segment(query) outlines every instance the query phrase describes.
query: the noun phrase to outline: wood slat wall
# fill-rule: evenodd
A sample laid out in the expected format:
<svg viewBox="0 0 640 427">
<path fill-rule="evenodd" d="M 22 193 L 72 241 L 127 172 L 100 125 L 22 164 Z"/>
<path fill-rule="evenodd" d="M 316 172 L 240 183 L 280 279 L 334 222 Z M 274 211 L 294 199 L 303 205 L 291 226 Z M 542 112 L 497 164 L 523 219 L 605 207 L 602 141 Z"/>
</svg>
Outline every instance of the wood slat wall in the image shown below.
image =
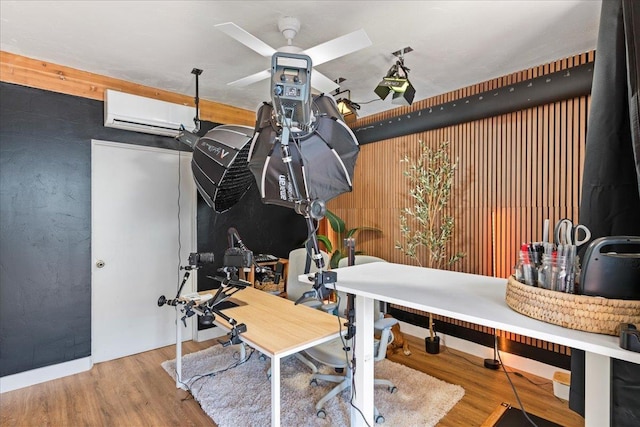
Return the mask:
<svg viewBox="0 0 640 427">
<path fill-rule="evenodd" d="M 0 50 L 0 81 L 98 100 L 104 100 L 104 90 L 112 89 L 128 93 L 185 105 L 194 106 L 194 96 L 176 93 L 75 69 L 6 52 Z M 202 120 L 226 124 L 239 124 L 253 127 L 255 123 L 255 112 L 211 101 L 200 99 L 199 108 L 199 113 Z M 192 77 L 185 74 L 185 83 Z"/>
<path fill-rule="evenodd" d="M 360 226 L 376 226 L 384 233 L 362 233 L 357 240 L 357 249 L 393 262 L 408 264 L 417 264 L 394 247 L 395 243 L 401 241 L 399 218 L 402 208 L 410 206 L 409 189 L 400 159 L 406 154 L 415 157 L 420 139 L 435 147 L 442 141 L 449 141 L 452 159 L 458 159 L 459 163 L 452 192 L 451 211 L 455 219 L 455 232 L 449 247 L 450 253 L 462 251 L 467 255 L 450 269 L 459 271 L 507 278 L 511 274 L 521 242 L 541 241 L 543 220 L 549 217 L 552 228 L 555 221 L 566 217 L 577 221 L 590 97 L 585 96 L 434 130 L 373 143 L 362 146 L 355 173 L 353 192 L 342 195 L 328 203 L 328 208 L 344 219 L 348 228 Z M 357 127 L 451 101 L 593 61 L 596 53 L 592 51 L 426 99 L 415 104 L 358 120 L 351 127 Z M 530 339 L 509 334 L 512 340 L 531 343 Z M 549 344 L 540 341 L 533 344 L 547 349 Z M 559 348 L 565 354 L 569 349 Z"/>
<path fill-rule="evenodd" d="M 416 264 L 393 247 L 396 241 L 401 241 L 399 218 L 402 209 L 411 203 L 407 181 L 403 174 L 404 166 L 399 160 L 406 154 L 416 155 L 420 139 L 435 147 L 442 141 L 450 141 L 451 158 L 457 158 L 459 163 L 455 178 L 450 206 L 456 221 L 456 227 L 450 250 L 466 252 L 465 258 L 450 268 L 458 271 L 506 277 L 511 273 L 520 243 L 541 240 L 543 220 L 548 217 L 552 223 L 565 217 L 577 220 L 584 154 L 587 119 L 590 97 L 581 97 L 411 135 L 391 139 L 362 146 L 355 173 L 353 192 L 342 195 L 328 203 L 328 208 L 346 220 L 347 227 L 374 226 L 384 230 L 381 234 L 360 234 L 357 243 L 358 249 L 394 262 Z M 593 61 L 595 53 L 590 52 L 523 71 L 421 101 L 410 107 L 404 107 L 358 120 L 353 127 L 407 113 Z"/>
</svg>

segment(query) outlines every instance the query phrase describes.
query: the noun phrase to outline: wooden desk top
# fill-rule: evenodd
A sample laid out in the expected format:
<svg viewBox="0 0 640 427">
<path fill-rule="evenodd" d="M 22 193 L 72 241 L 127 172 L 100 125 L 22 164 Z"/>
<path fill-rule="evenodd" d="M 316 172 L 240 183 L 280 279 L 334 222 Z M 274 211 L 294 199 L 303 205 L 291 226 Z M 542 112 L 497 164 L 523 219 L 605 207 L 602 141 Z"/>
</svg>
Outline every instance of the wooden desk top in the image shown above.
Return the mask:
<svg viewBox="0 0 640 427">
<path fill-rule="evenodd" d="M 253 347 L 270 356 L 276 355 L 280 357 L 296 353 L 301 350 L 339 336 L 344 328 L 336 316 L 302 305 L 295 305 L 292 301 L 252 288 L 248 287 L 233 295 L 231 301 L 244 303 L 244 305 L 223 310 L 224 314 L 247 326 L 247 331 L 241 334 L 242 339 Z M 231 326 L 223 319 L 217 316 L 215 322 L 226 328 Z M 211 291 L 200 293 L 211 293 Z"/>
</svg>

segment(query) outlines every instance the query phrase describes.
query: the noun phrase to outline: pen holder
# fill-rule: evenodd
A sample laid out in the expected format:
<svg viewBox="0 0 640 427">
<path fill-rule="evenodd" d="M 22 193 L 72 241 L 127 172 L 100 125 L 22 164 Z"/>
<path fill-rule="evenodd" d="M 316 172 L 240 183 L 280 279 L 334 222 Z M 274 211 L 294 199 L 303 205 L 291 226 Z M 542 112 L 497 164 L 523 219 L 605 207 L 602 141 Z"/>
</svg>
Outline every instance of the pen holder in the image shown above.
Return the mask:
<svg viewBox="0 0 640 427">
<path fill-rule="evenodd" d="M 618 336 L 616 329 L 620 323 L 629 323 L 640 324 L 640 301 L 629 300 L 611 299 L 566 293 L 526 285 L 519 282 L 512 275 L 508 280 L 505 299 L 508 306 L 515 311 L 538 320 L 576 330 Z"/>
</svg>

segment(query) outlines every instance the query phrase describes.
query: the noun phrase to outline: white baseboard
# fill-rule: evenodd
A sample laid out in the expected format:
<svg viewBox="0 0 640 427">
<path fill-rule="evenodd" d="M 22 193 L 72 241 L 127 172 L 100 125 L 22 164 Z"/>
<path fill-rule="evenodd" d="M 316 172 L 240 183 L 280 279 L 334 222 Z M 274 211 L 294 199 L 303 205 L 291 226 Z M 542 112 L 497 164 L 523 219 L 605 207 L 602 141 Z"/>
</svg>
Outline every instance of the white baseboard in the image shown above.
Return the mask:
<svg viewBox="0 0 640 427">
<path fill-rule="evenodd" d="M 504 365 L 551 380 L 555 371 L 570 373 L 570 371 L 516 355 L 511 354 L 501 351 L 500 356 Z M 469 341 L 439 333 L 441 339 L 441 343 L 448 347 L 483 359 L 488 358 L 493 358 L 493 349 Z M 401 332 L 423 339 L 429 335 L 429 330 L 424 328 L 400 321 Z"/>
<path fill-rule="evenodd" d="M 90 370 L 93 365 L 91 356 L 41 368 L 35 369 L 15 374 L 4 376 L 0 378 L 0 393 L 3 393 L 41 383 L 71 375 Z"/>
<path fill-rule="evenodd" d="M 93 366 L 93 361 L 91 356 L 58 364 L 0 377 L 0 394 L 57 379 L 90 370 Z M 216 327 L 200 331 L 193 331 L 193 341 L 200 342 L 216 338 L 225 335 L 225 331 L 221 328 Z M 183 335 L 183 341 L 189 341 L 191 338 L 191 331 L 187 331 L 185 338 Z M 171 345 L 175 344 L 175 340 L 166 344 Z"/>
</svg>

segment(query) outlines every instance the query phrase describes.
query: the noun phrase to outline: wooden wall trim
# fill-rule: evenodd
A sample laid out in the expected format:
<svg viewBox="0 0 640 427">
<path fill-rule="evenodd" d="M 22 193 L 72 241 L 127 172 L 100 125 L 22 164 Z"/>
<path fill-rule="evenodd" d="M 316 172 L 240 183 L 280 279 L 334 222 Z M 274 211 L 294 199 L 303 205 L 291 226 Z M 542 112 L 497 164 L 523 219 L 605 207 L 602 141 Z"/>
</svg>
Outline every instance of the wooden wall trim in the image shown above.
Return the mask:
<svg viewBox="0 0 640 427">
<path fill-rule="evenodd" d="M 10 83 L 103 101 L 105 89 L 111 89 L 155 99 L 191 106 L 195 106 L 193 95 L 184 95 L 105 76 L 19 55 L 0 50 L 0 81 Z M 199 99 L 200 119 L 217 123 L 255 126 L 255 112 L 211 101 Z"/>
</svg>

